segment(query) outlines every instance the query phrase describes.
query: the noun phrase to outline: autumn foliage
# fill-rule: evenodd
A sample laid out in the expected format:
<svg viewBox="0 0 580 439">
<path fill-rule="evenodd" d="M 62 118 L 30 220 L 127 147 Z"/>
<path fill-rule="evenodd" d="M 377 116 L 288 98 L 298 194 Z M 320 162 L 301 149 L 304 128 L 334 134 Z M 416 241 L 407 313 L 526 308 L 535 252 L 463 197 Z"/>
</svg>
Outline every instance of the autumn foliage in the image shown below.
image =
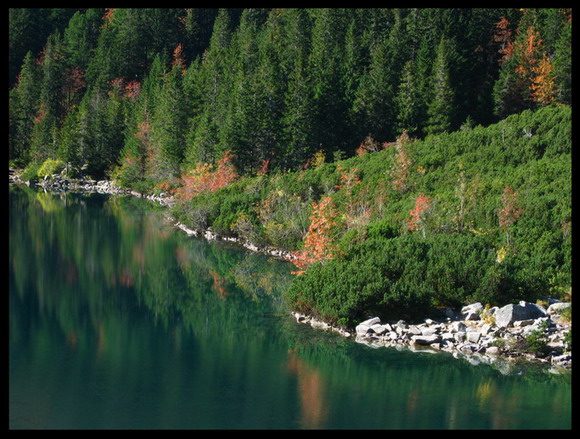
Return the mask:
<svg viewBox="0 0 580 439">
<path fill-rule="evenodd" d="M 227 150 L 216 165 L 200 162 L 191 170 L 182 176 L 182 186 L 176 190 L 176 196 L 182 201 L 186 201 L 194 197 L 204 193 L 210 193 L 227 186 L 236 180 L 238 176 L 234 166 L 232 163 L 233 155 Z"/>
<path fill-rule="evenodd" d="M 336 246 L 332 240 L 332 234 L 333 230 L 338 224 L 336 220 L 337 214 L 337 210 L 330 196 L 322 197 L 320 203 L 312 202 L 313 211 L 310 220 L 310 225 L 304 241 L 305 243 L 303 251 L 294 252 L 289 260 L 300 269 L 293 274 L 301 274 L 311 265 L 315 263 L 324 261 L 328 259 L 332 259 L 336 250 Z"/>
<path fill-rule="evenodd" d="M 549 57 L 545 54 L 544 56 L 533 69 L 535 75 L 531 84 L 533 100 L 543 105 L 548 105 L 554 102 L 556 97 L 556 89 L 553 71 L 553 67 Z"/>
<path fill-rule="evenodd" d="M 431 208 L 431 202 L 430 198 L 425 195 L 421 194 L 416 198 L 415 205 L 410 211 L 410 217 L 407 222 L 408 226 L 411 231 L 421 230 L 424 237 L 425 233 L 425 225 L 426 215 Z"/>
</svg>

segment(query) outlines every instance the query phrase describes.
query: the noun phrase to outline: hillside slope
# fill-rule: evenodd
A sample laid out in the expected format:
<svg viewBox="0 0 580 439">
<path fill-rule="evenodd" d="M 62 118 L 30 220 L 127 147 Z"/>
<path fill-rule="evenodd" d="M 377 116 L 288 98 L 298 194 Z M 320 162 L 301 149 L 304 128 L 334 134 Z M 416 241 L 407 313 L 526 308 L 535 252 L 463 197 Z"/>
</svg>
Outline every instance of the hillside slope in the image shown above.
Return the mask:
<svg viewBox="0 0 580 439">
<path fill-rule="evenodd" d="M 346 325 L 370 313 L 398 317 L 417 315 L 434 306 L 456 306 L 475 300 L 494 305 L 520 299 L 532 299 L 544 294 L 563 296 L 570 291 L 571 256 L 571 109 L 565 105 L 513 115 L 494 125 L 468 129 L 415 141 L 403 135 L 394 144 L 374 145 L 378 152 L 362 148 L 359 157 L 331 163 L 312 160 L 307 170 L 240 179 L 224 188 L 177 203 L 172 212 L 178 219 L 194 228 L 211 229 L 218 234 L 232 236 L 261 245 L 295 252 L 298 274 L 287 298 L 293 307 Z"/>
</svg>

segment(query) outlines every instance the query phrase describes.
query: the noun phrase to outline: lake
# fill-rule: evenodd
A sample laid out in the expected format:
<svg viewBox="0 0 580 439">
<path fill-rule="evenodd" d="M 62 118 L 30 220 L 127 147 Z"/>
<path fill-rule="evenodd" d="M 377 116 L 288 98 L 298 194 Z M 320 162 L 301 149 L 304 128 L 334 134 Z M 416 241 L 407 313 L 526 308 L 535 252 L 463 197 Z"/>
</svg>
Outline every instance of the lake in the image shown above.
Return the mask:
<svg viewBox="0 0 580 439">
<path fill-rule="evenodd" d="M 170 224 L 162 208 L 137 198 L 94 194 L 49 194 L 26 187 L 10 186 L 9 201 L 9 429 L 566 429 L 571 428 L 571 376 L 549 373 L 544 366 L 474 364 L 446 353 L 421 353 L 391 348 L 377 349 L 296 323 L 283 301 L 283 293 L 292 280 L 292 265 L 227 243 L 190 237 Z"/>
</svg>

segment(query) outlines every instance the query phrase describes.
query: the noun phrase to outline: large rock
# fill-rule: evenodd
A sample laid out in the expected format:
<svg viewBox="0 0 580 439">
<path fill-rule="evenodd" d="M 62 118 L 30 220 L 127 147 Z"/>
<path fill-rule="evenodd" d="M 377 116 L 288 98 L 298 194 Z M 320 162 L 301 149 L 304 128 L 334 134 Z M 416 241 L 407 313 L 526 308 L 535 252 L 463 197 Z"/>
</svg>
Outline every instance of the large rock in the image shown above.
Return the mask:
<svg viewBox="0 0 580 439">
<path fill-rule="evenodd" d="M 462 307 L 464 308 L 461 309 L 461 313 L 464 320 L 478 320 L 480 319 L 480 315 L 483 310 L 483 305 L 479 302 Z"/>
<path fill-rule="evenodd" d="M 372 326 L 380 323 L 380 319 L 379 317 L 375 317 L 373 318 L 372 318 L 362 322 L 358 325 L 355 328 L 357 335 L 362 336 L 366 335 L 371 327 Z"/>
<path fill-rule="evenodd" d="M 411 338 L 414 344 L 421 345 L 430 345 L 434 343 L 437 343 L 441 341 L 441 337 L 437 334 L 432 334 L 434 335 L 426 335 L 428 336 L 418 335 L 412 336 Z"/>
<path fill-rule="evenodd" d="M 524 301 L 522 301 L 518 304 L 509 304 L 496 311 L 495 315 L 495 322 L 498 327 L 507 327 L 517 321 L 533 319 L 546 316 L 546 311 L 537 305 Z"/>
<path fill-rule="evenodd" d="M 568 302 L 558 302 L 550 305 L 547 310 L 547 314 L 551 315 L 560 313 L 571 306 L 572 305 Z"/>
</svg>

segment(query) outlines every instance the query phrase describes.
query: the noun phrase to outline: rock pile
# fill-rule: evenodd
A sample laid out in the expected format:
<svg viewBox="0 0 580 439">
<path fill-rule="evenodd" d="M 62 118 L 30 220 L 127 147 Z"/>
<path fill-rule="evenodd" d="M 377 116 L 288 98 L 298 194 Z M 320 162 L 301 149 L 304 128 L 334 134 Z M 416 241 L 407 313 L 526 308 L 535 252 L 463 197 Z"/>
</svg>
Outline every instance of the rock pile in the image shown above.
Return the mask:
<svg viewBox="0 0 580 439">
<path fill-rule="evenodd" d="M 378 316 L 364 321 L 357 325 L 353 334 L 295 312 L 296 321 L 307 323 L 316 328 L 336 331 L 347 337 L 355 336 L 356 341 L 375 347 L 386 346 L 405 346 L 411 349 L 428 349 L 446 351 L 463 356 L 475 354 L 481 359 L 492 360 L 497 357 L 510 358 L 525 357 L 568 369 L 572 363 L 571 352 L 566 344 L 566 335 L 571 329 L 571 324 L 565 321 L 559 314 L 571 304 L 563 302 L 555 302 L 546 309 L 532 303 L 521 301 L 520 303 L 486 309 L 479 302 L 463 307 L 459 313 L 446 310 L 446 317 L 435 320 L 426 318 L 423 322 L 411 324 L 401 320 L 394 322 L 382 322 Z"/>
</svg>

